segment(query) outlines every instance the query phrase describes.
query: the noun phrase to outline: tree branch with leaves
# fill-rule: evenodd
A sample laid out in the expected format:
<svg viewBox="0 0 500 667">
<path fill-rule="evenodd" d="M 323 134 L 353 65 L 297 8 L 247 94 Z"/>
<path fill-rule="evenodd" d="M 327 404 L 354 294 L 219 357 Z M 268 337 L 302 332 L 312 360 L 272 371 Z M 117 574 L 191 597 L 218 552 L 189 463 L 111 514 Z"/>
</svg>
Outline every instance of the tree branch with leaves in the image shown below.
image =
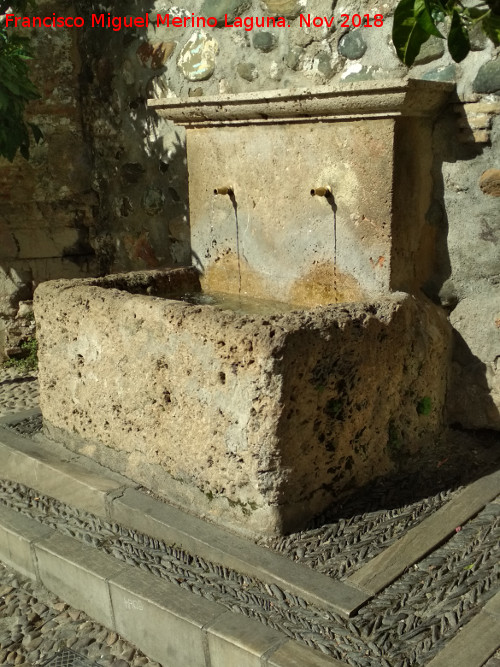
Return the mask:
<svg viewBox="0 0 500 667">
<path fill-rule="evenodd" d="M 401 0 L 395 9 L 392 38 L 399 59 L 408 66 L 412 65 L 417 57 L 423 44 L 432 36 L 446 39 L 449 52 L 455 62 L 461 62 L 470 52 L 470 31 L 477 24 L 496 46 L 500 45 L 500 0 L 484 0 L 473 6 L 464 5 L 460 0 Z M 447 29 L 447 37 L 441 33 Z"/>
<path fill-rule="evenodd" d="M 25 108 L 30 101 L 41 98 L 29 75 L 29 67 L 28 63 L 32 56 L 28 39 L 5 28 L 5 17 L 6 13 L 24 12 L 29 6 L 35 7 L 34 0 L 0 0 L 0 156 L 4 157 L 11 161 L 15 158 L 18 150 L 24 158 L 29 159 L 30 134 L 38 142 L 42 139 L 42 134 L 38 126 L 25 120 Z"/>
</svg>

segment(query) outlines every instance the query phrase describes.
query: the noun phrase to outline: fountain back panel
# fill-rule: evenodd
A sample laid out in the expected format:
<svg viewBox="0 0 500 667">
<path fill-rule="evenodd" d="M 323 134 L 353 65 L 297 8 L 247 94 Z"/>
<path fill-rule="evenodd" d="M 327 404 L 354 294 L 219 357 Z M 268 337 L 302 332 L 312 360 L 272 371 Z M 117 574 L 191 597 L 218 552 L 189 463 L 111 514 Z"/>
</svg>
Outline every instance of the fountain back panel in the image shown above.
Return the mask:
<svg viewBox="0 0 500 667">
<path fill-rule="evenodd" d="M 154 102 L 159 112 L 187 125 L 193 268 L 116 275 L 98 279 L 43 283 L 34 296 L 40 348 L 41 405 L 47 432 L 71 447 L 130 477 L 171 502 L 247 535 L 286 533 L 300 528 L 324 507 L 374 477 L 390 470 L 400 457 L 416 455 L 420 445 L 440 430 L 448 364 L 449 331 L 445 316 L 434 306 L 394 287 L 409 289 L 419 278 L 423 213 L 430 197 L 429 162 L 430 113 L 441 103 L 447 87 L 418 84 L 356 86 L 320 94 L 277 94 L 271 101 L 256 97 Z M 219 306 L 182 301 L 180 295 L 200 292 L 201 286 L 234 294 Z M 226 306 L 241 297 L 273 298 L 289 303 L 284 309 L 262 304 L 251 312 Z M 395 192 L 411 182 L 420 190 L 407 189 L 406 200 Z M 321 188 L 327 196 L 311 195 L 311 190 Z M 406 139 L 399 151 L 400 132 Z M 301 307 L 289 313 L 290 303 Z"/>
</svg>

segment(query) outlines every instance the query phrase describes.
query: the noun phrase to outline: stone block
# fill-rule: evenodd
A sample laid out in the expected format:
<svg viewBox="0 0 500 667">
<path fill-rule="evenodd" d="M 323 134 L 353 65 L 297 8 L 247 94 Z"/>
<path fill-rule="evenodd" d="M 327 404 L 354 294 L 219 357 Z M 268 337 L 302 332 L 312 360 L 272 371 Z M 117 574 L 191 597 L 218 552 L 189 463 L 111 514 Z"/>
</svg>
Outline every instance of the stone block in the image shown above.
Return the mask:
<svg viewBox="0 0 500 667">
<path fill-rule="evenodd" d="M 119 573 L 123 566 L 118 560 L 69 537 L 57 534 L 35 544 L 35 550 L 39 579 L 44 586 L 74 607 L 84 611 L 99 623 L 109 628 L 114 628 L 114 622 L 107 579 Z"/>
<path fill-rule="evenodd" d="M 284 641 L 285 636 L 275 630 L 264 625 L 255 620 L 228 612 L 219 618 L 216 622 L 206 629 L 211 664 L 220 667 L 261 667 L 264 654 L 271 652 Z"/>
<path fill-rule="evenodd" d="M 296 529 L 348 490 L 390 470 L 399 456 L 408 455 L 440 429 L 447 372 L 448 326 L 444 315 L 434 306 L 400 293 L 368 303 L 346 303 L 313 309 L 261 316 L 152 296 L 159 279 L 178 285 L 195 271 L 169 270 L 92 280 L 44 282 L 34 297 L 39 341 L 41 407 L 46 424 L 65 436 L 68 446 L 90 456 L 179 505 L 246 534 L 269 534 Z M 424 398 L 428 410 L 418 411 Z"/>
<path fill-rule="evenodd" d="M 36 579 L 36 565 L 34 557 L 33 543 L 50 537 L 54 531 L 48 527 L 15 511 L 4 507 L 0 507 L 0 560 L 30 579 Z"/>
<path fill-rule="evenodd" d="M 0 428 L 0 466 L 3 478 L 34 488 L 41 493 L 58 499 L 101 516 L 105 515 L 108 494 L 126 486 L 129 481 L 113 474 L 94 463 L 77 456 L 57 443 L 52 442 L 39 435 L 35 441 L 31 438 L 24 438 L 10 429 Z"/>
<path fill-rule="evenodd" d="M 500 430 L 500 288 L 492 287 L 482 293 L 464 298 L 450 315 L 450 321 L 455 331 L 452 372 L 448 401 L 449 421 L 458 423 L 467 428 L 489 428 Z"/>
<path fill-rule="evenodd" d="M 322 654 L 317 650 L 313 650 L 294 641 L 287 641 L 284 645 L 279 648 L 267 658 L 265 665 L 272 667 L 347 667 L 347 664 L 328 656 Z"/>
<path fill-rule="evenodd" d="M 142 647 L 149 657 L 165 665 L 188 665 L 192 667 L 206 667 L 204 639 L 202 629 L 213 622 L 224 613 L 224 609 L 215 603 L 194 595 L 153 575 L 139 571 L 135 568 L 127 567 L 122 574 L 110 581 L 110 587 L 116 630 L 128 640 Z"/>
<path fill-rule="evenodd" d="M 493 169 L 489 169 L 482 174 L 479 181 L 479 185 L 482 191 L 486 194 L 491 196 L 500 197 L 500 169 L 495 169 L 491 168 Z"/>
</svg>

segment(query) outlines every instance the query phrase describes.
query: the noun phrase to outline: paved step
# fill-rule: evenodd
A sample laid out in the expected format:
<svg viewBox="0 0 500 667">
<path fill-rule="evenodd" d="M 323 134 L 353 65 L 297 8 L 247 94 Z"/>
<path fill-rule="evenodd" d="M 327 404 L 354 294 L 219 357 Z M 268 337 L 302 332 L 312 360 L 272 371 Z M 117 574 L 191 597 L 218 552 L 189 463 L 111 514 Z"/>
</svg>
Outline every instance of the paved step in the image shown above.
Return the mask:
<svg viewBox="0 0 500 667">
<path fill-rule="evenodd" d="M 138 490 L 131 481 L 100 466 L 94 462 L 40 436 L 35 441 L 20 436 L 4 426 L 14 421 L 14 417 L 0 419 L 0 467 L 2 478 L 21 483 L 76 507 L 142 532 L 171 544 L 179 544 L 185 549 L 204 558 L 240 572 L 283 587 L 303 599 L 347 618 L 355 613 L 370 597 L 356 587 L 332 579 L 247 540 L 168 505 Z"/>
<path fill-rule="evenodd" d="M 344 663 L 307 648 L 279 632 L 245 616 L 234 614 L 215 602 L 194 595 L 172 584 L 120 561 L 78 541 L 60 534 L 14 511 L 0 506 L 0 560 L 21 571 L 24 575 L 36 580 L 75 608 L 82 610 L 98 622 L 132 642 L 145 653 L 162 664 L 183 667 L 313 667 L 345 667 Z"/>
</svg>

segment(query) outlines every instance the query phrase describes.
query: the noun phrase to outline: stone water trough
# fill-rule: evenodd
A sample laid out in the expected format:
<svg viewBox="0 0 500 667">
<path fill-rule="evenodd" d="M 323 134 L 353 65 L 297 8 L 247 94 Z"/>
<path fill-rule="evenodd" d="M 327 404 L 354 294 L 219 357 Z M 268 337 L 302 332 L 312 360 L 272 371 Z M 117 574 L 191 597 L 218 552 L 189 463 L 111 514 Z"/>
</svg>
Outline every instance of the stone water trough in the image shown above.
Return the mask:
<svg viewBox="0 0 500 667">
<path fill-rule="evenodd" d="M 417 455 L 420 446 L 440 432 L 448 366 L 449 328 L 440 309 L 416 296 L 432 265 L 432 231 L 424 219 L 431 198 L 431 131 L 433 118 L 449 94 L 449 84 L 411 81 L 350 84 L 337 89 L 150 101 L 151 109 L 187 129 L 192 267 L 118 274 L 94 279 L 52 281 L 39 286 L 34 299 L 39 340 L 40 398 L 46 432 L 66 445 L 124 474 L 174 504 L 249 536 L 276 534 L 298 529 L 338 498 L 392 468 L 399 457 Z"/>
</svg>

